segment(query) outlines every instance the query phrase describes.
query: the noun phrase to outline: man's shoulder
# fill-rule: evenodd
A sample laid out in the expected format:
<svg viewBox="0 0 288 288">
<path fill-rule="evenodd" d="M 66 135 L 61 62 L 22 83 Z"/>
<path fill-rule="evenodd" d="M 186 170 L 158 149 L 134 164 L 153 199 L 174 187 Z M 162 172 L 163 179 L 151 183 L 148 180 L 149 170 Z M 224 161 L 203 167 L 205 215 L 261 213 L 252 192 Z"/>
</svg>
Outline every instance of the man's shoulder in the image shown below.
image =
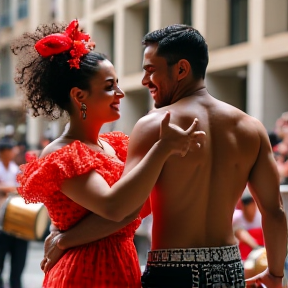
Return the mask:
<svg viewBox="0 0 288 288">
<path fill-rule="evenodd" d="M 165 113 L 165 111 L 161 109 L 154 109 L 150 111 L 146 115 L 139 119 L 135 125 L 134 130 L 141 130 L 141 133 L 148 133 L 155 132 L 159 133 L 160 125 L 161 122 L 164 117 Z"/>
<path fill-rule="evenodd" d="M 145 153 L 151 148 L 153 144 L 159 140 L 160 132 L 160 124 L 165 115 L 165 111 L 162 112 L 157 109 L 151 111 L 146 115 L 139 119 L 135 125 L 130 135 L 130 139 L 128 152 L 131 151 L 132 147 L 136 147 L 139 154 L 140 153 Z"/>
<path fill-rule="evenodd" d="M 150 125 L 155 125 L 160 124 L 167 110 L 166 108 L 166 110 L 162 108 L 160 109 L 153 109 L 149 111 L 146 115 L 139 119 L 139 121 L 146 122 L 148 122 L 152 124 Z"/>
</svg>

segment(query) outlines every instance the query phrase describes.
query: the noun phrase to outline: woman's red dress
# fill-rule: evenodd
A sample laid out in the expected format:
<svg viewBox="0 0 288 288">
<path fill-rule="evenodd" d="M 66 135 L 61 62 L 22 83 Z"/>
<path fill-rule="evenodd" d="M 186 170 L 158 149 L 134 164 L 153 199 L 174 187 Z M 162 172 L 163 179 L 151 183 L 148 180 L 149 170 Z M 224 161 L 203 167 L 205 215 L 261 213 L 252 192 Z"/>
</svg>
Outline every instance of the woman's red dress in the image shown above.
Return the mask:
<svg viewBox="0 0 288 288">
<path fill-rule="evenodd" d="M 22 173 L 17 176 L 20 186 L 17 191 L 28 203 L 44 203 L 50 215 L 52 223 L 62 231 L 68 229 L 89 213 L 89 211 L 71 200 L 60 191 L 61 183 L 65 180 L 88 172 L 93 169 L 99 173 L 107 182 L 111 186 L 119 179 L 123 171 L 127 153 L 128 137 L 119 131 L 101 135 L 101 139 L 109 143 L 115 150 L 118 158 L 94 151 L 80 141 L 76 141 L 44 157 L 21 166 Z M 141 275 L 137 254 L 133 241 L 134 234 L 141 222 L 140 216 L 131 223 L 117 232 L 103 239 L 84 245 L 69 249 L 59 262 L 44 277 L 43 288 L 91 288 L 130 287 L 134 288 L 141 287 L 140 279 Z"/>
</svg>

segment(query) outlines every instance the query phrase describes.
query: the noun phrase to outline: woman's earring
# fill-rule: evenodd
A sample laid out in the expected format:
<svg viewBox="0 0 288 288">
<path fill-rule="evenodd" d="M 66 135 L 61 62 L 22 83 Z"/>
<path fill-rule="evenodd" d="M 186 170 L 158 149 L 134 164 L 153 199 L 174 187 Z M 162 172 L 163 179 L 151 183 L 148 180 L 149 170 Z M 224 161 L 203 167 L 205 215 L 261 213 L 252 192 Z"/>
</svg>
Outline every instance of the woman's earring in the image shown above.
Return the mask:
<svg viewBox="0 0 288 288">
<path fill-rule="evenodd" d="M 82 115 L 82 119 L 85 120 L 87 115 L 87 108 L 86 104 L 82 103 L 81 104 L 81 109 L 80 110 Z"/>
</svg>

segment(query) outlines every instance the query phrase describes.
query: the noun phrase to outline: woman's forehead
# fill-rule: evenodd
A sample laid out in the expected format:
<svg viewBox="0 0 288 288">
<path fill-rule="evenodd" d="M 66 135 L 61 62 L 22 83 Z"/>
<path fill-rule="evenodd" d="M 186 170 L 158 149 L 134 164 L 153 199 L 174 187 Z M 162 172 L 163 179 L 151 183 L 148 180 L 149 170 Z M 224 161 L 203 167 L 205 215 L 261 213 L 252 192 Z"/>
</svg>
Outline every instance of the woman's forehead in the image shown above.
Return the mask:
<svg viewBox="0 0 288 288">
<path fill-rule="evenodd" d="M 108 60 L 104 60 L 99 62 L 99 68 L 100 68 L 98 72 L 99 76 L 106 77 L 109 75 L 114 77 L 117 76 L 116 73 L 114 65 Z"/>
<path fill-rule="evenodd" d="M 118 78 L 114 67 L 112 63 L 108 60 L 101 60 L 103 61 L 99 61 L 98 71 L 92 79 L 92 83 L 93 83 L 96 85 L 100 85 L 100 84 L 112 79 L 116 82 Z"/>
</svg>

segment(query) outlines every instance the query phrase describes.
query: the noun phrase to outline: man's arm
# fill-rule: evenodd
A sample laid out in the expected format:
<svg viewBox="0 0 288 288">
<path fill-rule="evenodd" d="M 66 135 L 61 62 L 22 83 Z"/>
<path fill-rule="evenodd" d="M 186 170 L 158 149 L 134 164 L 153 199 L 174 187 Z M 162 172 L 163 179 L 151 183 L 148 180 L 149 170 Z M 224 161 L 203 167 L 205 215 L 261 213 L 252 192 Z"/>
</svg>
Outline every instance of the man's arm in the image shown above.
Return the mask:
<svg viewBox="0 0 288 288">
<path fill-rule="evenodd" d="M 127 225 L 135 219 L 138 215 L 141 208 L 138 208 L 134 213 L 127 217 L 121 222 L 114 222 L 110 220 L 105 219 L 95 214 L 91 213 L 89 214 L 74 226 L 68 230 L 61 233 L 56 227 L 52 225 L 51 232 L 47 237 L 45 241 L 44 248 L 44 257 L 41 263 L 41 268 L 45 273 L 51 269 L 61 258 L 65 253 L 67 249 L 77 246 L 82 245 L 99 240 L 108 236 L 116 232 Z"/>
<path fill-rule="evenodd" d="M 159 115 L 157 112 L 153 112 L 140 119 L 134 127 L 131 133 L 129 142 L 127 159 L 125 165 L 124 171 L 122 176 L 125 175 L 133 169 L 143 158 L 148 152 L 154 144 L 158 141 L 160 132 L 160 121 L 163 115 Z"/>
<path fill-rule="evenodd" d="M 285 214 L 279 189 L 280 188 L 279 177 L 276 164 L 266 131 L 262 124 L 258 123 L 259 128 L 260 146 L 258 156 L 249 177 L 248 186 L 253 196 L 262 215 L 262 224 L 266 250 L 267 250 L 268 270 L 270 274 L 279 277 L 279 279 L 283 276 L 284 264 L 287 247 L 287 226 Z"/>
<path fill-rule="evenodd" d="M 63 232 L 59 238 L 57 245 L 60 249 L 65 250 L 77 246 L 93 242 L 106 237 L 116 232 L 124 227 L 136 219 L 139 213 L 140 209 L 139 207 L 134 213 L 127 217 L 121 222 L 115 222 L 101 217 L 95 214 L 91 213 L 67 231 Z"/>
</svg>

